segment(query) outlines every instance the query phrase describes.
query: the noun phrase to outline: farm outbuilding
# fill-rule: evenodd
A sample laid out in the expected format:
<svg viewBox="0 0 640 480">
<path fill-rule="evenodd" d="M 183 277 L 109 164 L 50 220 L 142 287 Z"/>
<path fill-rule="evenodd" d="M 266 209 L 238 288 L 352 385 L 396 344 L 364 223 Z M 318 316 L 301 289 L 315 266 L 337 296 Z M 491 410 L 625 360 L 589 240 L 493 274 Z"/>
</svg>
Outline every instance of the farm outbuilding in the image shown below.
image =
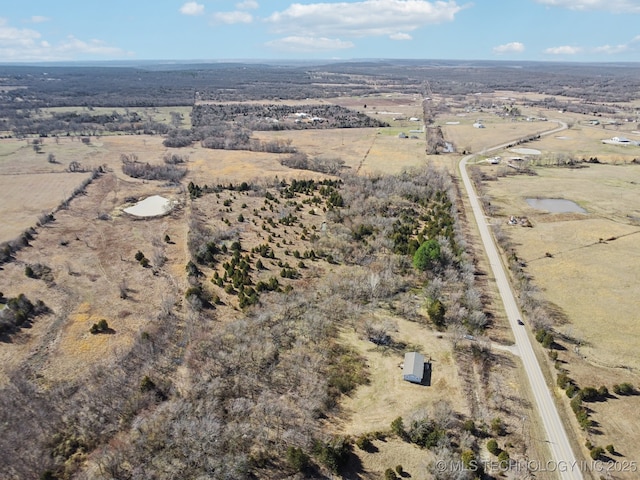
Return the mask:
<svg viewBox="0 0 640 480">
<path fill-rule="evenodd" d="M 403 380 L 418 384 L 422 383 L 424 372 L 424 365 L 425 363 L 423 355 L 417 352 L 409 352 L 405 354 L 403 369 Z"/>
</svg>

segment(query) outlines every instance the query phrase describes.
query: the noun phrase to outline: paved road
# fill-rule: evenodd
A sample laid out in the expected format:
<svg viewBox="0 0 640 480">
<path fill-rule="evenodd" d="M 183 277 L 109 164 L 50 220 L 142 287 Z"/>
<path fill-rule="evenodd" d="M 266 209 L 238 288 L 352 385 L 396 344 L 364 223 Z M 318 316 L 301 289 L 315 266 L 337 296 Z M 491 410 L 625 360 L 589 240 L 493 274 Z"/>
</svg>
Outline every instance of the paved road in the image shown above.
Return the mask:
<svg viewBox="0 0 640 480">
<path fill-rule="evenodd" d="M 560 419 L 549 388 L 546 383 L 526 331 L 526 327 L 518 324 L 518 320 L 521 316 L 506 273 L 476 193 L 471 182 L 466 169 L 467 162 L 475 155 L 470 155 L 463 158 L 459 165 L 463 182 L 468 195 L 479 230 L 504 306 L 509 321 L 514 334 L 516 344 L 531 386 L 537 408 L 543 424 L 551 456 L 550 460 L 561 467 L 558 471 L 558 477 L 562 479 L 582 480 L 583 478 L 563 424 Z M 546 135 L 555 133 L 566 128 L 566 124 L 559 122 L 562 126 L 544 133 Z M 503 144 L 487 150 L 488 152 L 503 148 L 509 144 Z"/>
</svg>

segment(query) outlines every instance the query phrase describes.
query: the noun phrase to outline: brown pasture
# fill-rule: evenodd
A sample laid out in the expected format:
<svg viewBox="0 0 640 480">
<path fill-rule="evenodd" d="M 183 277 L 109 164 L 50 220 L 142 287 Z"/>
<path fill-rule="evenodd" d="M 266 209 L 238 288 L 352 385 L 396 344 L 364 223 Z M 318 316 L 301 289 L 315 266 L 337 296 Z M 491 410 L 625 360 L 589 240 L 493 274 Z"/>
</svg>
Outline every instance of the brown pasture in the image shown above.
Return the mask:
<svg viewBox="0 0 640 480">
<path fill-rule="evenodd" d="M 499 218 L 511 238 L 518 257 L 524 260 L 541 297 L 558 313 L 560 320 L 554 327 L 559 337 L 565 335 L 580 343 L 561 342 L 566 349 L 559 357 L 563 366 L 580 387 L 605 385 L 611 392 L 614 383 L 629 382 L 637 386 L 640 382 L 640 358 L 637 353 L 636 339 L 640 336 L 640 325 L 637 321 L 637 300 L 640 296 L 640 257 L 636 254 L 640 234 L 640 166 L 607 164 L 575 169 L 549 167 L 535 169 L 537 176 L 509 176 L 487 184 L 493 205 L 499 207 Z M 587 435 L 595 445 L 619 444 L 625 460 L 635 460 L 640 454 L 635 441 L 637 424 L 630 413 L 637 407 L 637 397 L 616 397 L 590 405 L 600 433 Z M 543 212 L 529 207 L 525 198 L 561 198 L 574 201 L 587 210 L 586 214 L 568 214 Z M 528 217 L 534 228 L 505 225 L 509 215 Z M 558 391 L 559 398 L 567 401 L 563 391 Z M 571 419 L 573 415 L 569 409 L 567 414 Z"/>
<path fill-rule="evenodd" d="M 635 344 L 629 340 L 640 334 L 640 327 L 635 320 L 636 306 L 634 301 L 640 294 L 638 275 L 640 260 L 634 253 L 640 233 L 640 197 L 637 186 L 640 181 L 640 166 L 591 165 L 587 168 L 575 169 L 541 168 L 536 170 L 539 175 L 508 177 L 489 183 L 493 204 L 500 207 L 502 215 L 528 216 L 534 228 L 507 227 L 519 255 L 527 264 L 527 268 L 543 292 L 544 297 L 559 307 L 570 320 L 567 324 L 558 326 L 559 330 L 581 339 L 585 344 L 581 349 L 584 354 L 596 361 L 609 365 L 620 365 L 640 369 L 640 360 L 635 351 Z M 528 206 L 525 198 L 562 198 L 574 201 L 587 210 L 587 214 L 556 214 L 539 211 Z"/>
<path fill-rule="evenodd" d="M 76 197 L 67 208 L 57 212 L 55 221 L 39 229 L 30 246 L 18 252 L 14 261 L 4 265 L 0 283 L 0 289 L 7 298 L 23 293 L 32 301 L 41 300 L 51 309 L 51 313 L 37 318 L 30 329 L 24 329 L 8 343 L 0 343 L 0 357 L 2 364 L 2 382 L 14 368 L 26 365 L 38 372 L 43 382 L 83 376 L 96 366 L 109 363 L 114 357 L 125 353 L 136 335 L 153 324 L 164 298 L 178 299 L 184 287 L 182 275 L 174 275 L 184 270 L 186 233 L 181 207 L 167 217 L 145 220 L 136 220 L 120 213 L 125 196 L 143 197 L 154 193 L 173 198 L 180 198 L 179 190 L 136 181 L 124 181 L 113 174 L 106 173 L 88 186 L 86 194 Z M 143 268 L 134 258 L 136 251 L 141 249 L 150 260 L 156 249 L 162 250 L 168 259 L 160 275 L 154 275 L 153 268 Z M 54 279 L 52 284 L 25 276 L 25 264 L 43 263 L 51 268 Z M 115 333 L 106 335 L 93 335 L 89 333 L 90 326 L 104 318 Z M 121 299 L 120 293 L 123 281 L 127 288 L 128 299 Z M 170 235 L 175 243 L 167 244 L 161 241 L 165 233 Z M 111 220 L 97 220 L 99 212 L 110 214 Z"/>
</svg>

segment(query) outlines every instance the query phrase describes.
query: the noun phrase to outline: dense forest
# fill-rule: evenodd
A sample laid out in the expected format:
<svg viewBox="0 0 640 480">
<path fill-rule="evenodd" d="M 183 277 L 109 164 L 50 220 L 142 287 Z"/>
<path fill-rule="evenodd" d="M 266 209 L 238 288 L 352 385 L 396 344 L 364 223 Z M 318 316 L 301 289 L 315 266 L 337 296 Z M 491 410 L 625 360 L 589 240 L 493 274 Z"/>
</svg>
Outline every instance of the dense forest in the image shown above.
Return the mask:
<svg viewBox="0 0 640 480">
<path fill-rule="evenodd" d="M 210 64 L 183 64 L 132 66 L 64 66 L 56 64 L 41 66 L 7 65 L 0 67 L 0 108 L 12 110 L 63 106 L 126 107 L 191 105 L 195 99 L 214 101 L 230 101 L 326 98 L 344 95 L 361 95 L 391 91 L 422 92 L 423 82 L 429 81 L 432 89 L 443 95 L 449 95 L 506 90 L 546 93 L 550 95 L 571 96 L 594 102 L 612 101 L 625 102 L 640 95 L 640 64 L 597 64 L 526 62 L 411 61 L 389 60 L 387 61 L 289 65 L 228 63 Z"/>
</svg>

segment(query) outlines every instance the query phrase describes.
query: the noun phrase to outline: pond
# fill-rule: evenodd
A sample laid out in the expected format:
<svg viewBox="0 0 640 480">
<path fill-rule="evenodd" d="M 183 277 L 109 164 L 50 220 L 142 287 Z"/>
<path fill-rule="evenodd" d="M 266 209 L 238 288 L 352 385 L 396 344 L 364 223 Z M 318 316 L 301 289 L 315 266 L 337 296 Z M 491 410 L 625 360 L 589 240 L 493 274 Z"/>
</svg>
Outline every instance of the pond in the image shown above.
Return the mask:
<svg viewBox="0 0 640 480">
<path fill-rule="evenodd" d="M 574 202 L 566 199 L 548 198 L 527 198 L 526 201 L 530 206 L 536 209 L 554 213 L 587 213 L 587 211 Z"/>
</svg>

